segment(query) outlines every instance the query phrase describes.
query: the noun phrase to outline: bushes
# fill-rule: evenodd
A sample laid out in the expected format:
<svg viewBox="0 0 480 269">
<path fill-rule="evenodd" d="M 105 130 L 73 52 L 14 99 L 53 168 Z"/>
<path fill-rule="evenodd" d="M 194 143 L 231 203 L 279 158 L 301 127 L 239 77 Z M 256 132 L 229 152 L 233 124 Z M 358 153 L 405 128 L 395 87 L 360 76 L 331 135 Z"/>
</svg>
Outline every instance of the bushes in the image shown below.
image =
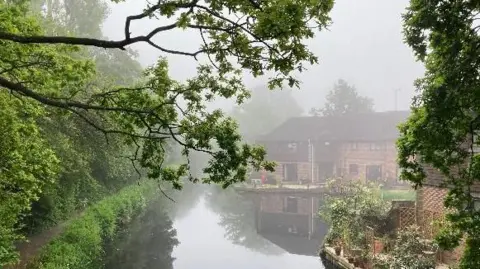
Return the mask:
<svg viewBox="0 0 480 269">
<path fill-rule="evenodd" d="M 107 244 L 116 237 L 116 233 L 122 225 L 126 224 L 137 215 L 145 210 L 147 202 L 157 193 L 152 181 L 138 186 L 137 185 L 124 188 L 117 194 L 106 198 L 89 208 L 79 217 L 75 219 L 68 225 L 63 233 L 43 248 L 40 254 L 30 267 L 37 269 L 73 269 L 78 268 L 85 269 L 102 267 L 105 252 L 104 250 Z"/>
<path fill-rule="evenodd" d="M 395 240 L 393 250 L 385 255 L 375 257 L 374 262 L 374 269 L 401 269 L 405 268 L 414 269 L 435 269 L 435 254 L 438 246 L 433 242 L 423 239 L 420 228 L 416 226 L 411 226 L 399 231 Z M 475 266 L 470 268 L 476 268 Z"/>
</svg>

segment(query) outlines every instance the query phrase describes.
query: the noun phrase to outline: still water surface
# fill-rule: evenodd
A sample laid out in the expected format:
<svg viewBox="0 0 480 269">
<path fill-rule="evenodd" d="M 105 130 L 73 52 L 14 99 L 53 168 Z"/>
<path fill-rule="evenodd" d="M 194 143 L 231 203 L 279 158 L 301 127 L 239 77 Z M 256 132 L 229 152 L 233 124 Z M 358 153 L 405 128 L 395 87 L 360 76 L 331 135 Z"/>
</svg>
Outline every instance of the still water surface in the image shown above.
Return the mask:
<svg viewBox="0 0 480 269">
<path fill-rule="evenodd" d="M 284 251 L 280 248 L 269 242 L 267 243 L 271 254 L 255 251 L 248 247 L 235 244 L 225 236 L 226 229 L 220 225 L 221 217 L 206 206 L 205 199 L 201 199 L 187 215 L 174 221 L 174 227 L 177 231 L 177 237 L 180 243 L 175 248 L 173 252 L 174 262 L 174 269 L 223 269 L 227 268 L 232 269 L 291 269 L 295 268 L 310 269 L 324 269 L 319 257 L 297 255 L 291 254 Z M 260 235 L 252 235 L 258 237 L 258 240 L 263 240 Z"/>
</svg>

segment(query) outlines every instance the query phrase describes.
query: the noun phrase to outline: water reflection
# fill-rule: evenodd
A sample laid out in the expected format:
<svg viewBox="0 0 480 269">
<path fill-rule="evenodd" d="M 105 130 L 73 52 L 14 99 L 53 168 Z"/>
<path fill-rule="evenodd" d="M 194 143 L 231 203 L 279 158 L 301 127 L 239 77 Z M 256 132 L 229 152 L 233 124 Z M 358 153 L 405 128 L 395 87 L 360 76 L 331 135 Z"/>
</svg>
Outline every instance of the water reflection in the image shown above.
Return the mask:
<svg viewBox="0 0 480 269">
<path fill-rule="evenodd" d="M 225 231 L 224 235 L 225 239 L 229 240 L 234 244 L 246 247 L 254 251 L 269 255 L 280 255 L 284 253 L 282 249 L 274 245 L 264 238 L 258 235 L 256 224 L 256 211 L 255 204 L 245 196 L 240 195 L 232 189 L 225 190 L 218 188 L 214 188 L 205 195 L 205 201 L 208 208 L 218 215 L 219 221 L 218 223 Z"/>
<path fill-rule="evenodd" d="M 287 269 L 300 267 L 307 269 L 319 269 L 324 268 L 317 256 L 294 255 L 290 252 L 306 246 L 293 239 L 305 240 L 297 235 L 276 234 L 276 238 L 272 238 L 273 232 L 264 237 L 256 232 L 256 205 L 250 201 L 250 205 L 246 199 L 226 191 L 218 192 L 214 191 L 202 199 L 188 215 L 175 223 L 180 243 L 174 250 L 173 255 L 176 259 L 174 263 L 174 269 L 209 268 L 213 269 L 228 268 L 236 269 L 253 268 L 264 268 Z M 289 249 L 282 241 L 293 241 L 297 246 Z M 312 246 L 316 250 L 316 244 Z"/>
<path fill-rule="evenodd" d="M 109 258 L 106 262 L 105 268 L 110 269 L 173 269 L 173 263 L 174 259 L 172 255 L 173 248 L 179 243 L 176 236 L 176 232 L 171 225 L 173 224 L 168 215 L 163 209 L 164 201 L 161 199 L 149 206 L 145 213 L 134 220 L 129 225 L 129 229 L 125 230 L 120 236 L 120 240 L 116 240 L 109 254 Z"/>
<path fill-rule="evenodd" d="M 248 196 L 240 195 L 233 190 L 210 189 L 205 195 L 203 191 L 192 199 L 178 200 L 177 209 L 172 211 L 164 199 L 148 207 L 147 212 L 134 221 L 122 237 L 121 243 L 116 241 L 107 261 L 106 268 L 133 269 L 195 269 L 200 268 L 219 269 L 230 268 L 235 269 L 256 268 L 288 269 L 300 267 L 306 269 L 320 269 L 324 268 L 316 252 L 322 234 L 312 217 L 304 212 L 284 212 L 282 211 L 306 210 L 300 205 L 307 205 L 300 196 L 296 204 L 290 198 L 271 196 Z M 182 200 L 191 206 L 180 205 Z M 175 219 L 172 224 L 170 217 Z M 284 203 L 281 207 L 278 203 Z"/>
</svg>

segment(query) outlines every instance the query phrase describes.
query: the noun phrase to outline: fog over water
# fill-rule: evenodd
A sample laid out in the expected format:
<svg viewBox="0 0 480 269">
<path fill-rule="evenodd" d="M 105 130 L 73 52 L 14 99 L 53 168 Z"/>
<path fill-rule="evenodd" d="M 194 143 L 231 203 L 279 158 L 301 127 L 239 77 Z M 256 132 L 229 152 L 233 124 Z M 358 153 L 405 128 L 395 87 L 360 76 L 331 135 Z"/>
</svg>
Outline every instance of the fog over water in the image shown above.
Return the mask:
<svg viewBox="0 0 480 269">
<path fill-rule="evenodd" d="M 310 269 L 319 269 L 323 268 L 318 257 L 290 254 L 280 249 L 281 255 L 268 255 L 256 252 L 243 246 L 235 245 L 224 237 L 225 229 L 219 223 L 220 217 L 206 206 L 205 200 L 203 198 L 186 216 L 173 222 L 177 232 L 177 237 L 180 243 L 173 251 L 174 263 L 174 269 L 186 269 L 199 268 L 222 269 L 226 268 L 237 269 L 253 268 L 258 269 L 268 268 L 285 269 L 297 268 Z M 271 248 L 278 248 L 276 245 L 271 244 Z"/>
<path fill-rule="evenodd" d="M 297 76 L 302 83 L 299 90 L 293 90 L 293 96 L 304 115 L 313 107 L 321 107 L 325 102 L 327 93 L 340 78 L 357 88 L 358 94 L 372 99 L 375 111 L 407 110 L 415 93 L 413 84 L 415 79 L 422 76 L 424 70 L 422 65 L 416 62 L 410 49 L 403 42 L 401 15 L 408 4 L 408 0 L 397 0 L 393 1 L 375 0 L 354 1 L 350 0 L 337 0 L 331 15 L 333 21 L 327 32 L 323 31 L 308 43 L 310 48 L 319 58 L 319 64 L 311 67 Z M 203 198 L 194 201 L 189 211 L 173 221 L 179 243 L 173 250 L 173 268 L 178 269 L 207 268 L 213 269 L 228 268 L 236 269 L 253 268 L 266 268 L 285 269 L 298 268 L 311 269 L 324 268 L 318 257 L 291 254 L 269 241 L 265 243 L 262 236 L 252 231 L 253 227 L 230 228 L 229 232 L 234 233 L 234 240 L 226 235 L 228 229 L 222 224 L 222 212 L 212 207 L 212 203 Z M 138 53 L 138 59 L 144 67 L 153 64 L 161 56 L 166 56 L 169 61 L 170 75 L 177 80 L 183 81 L 195 75 L 198 62 L 189 57 L 170 55 L 162 55 L 157 49 L 145 44 L 137 44 L 133 47 Z M 112 6 L 111 14 L 104 24 L 104 33 L 111 39 L 123 38 L 123 24 L 126 16 L 141 12 L 145 4 L 144 0 L 129 0 Z M 193 31 L 174 31 L 160 34 L 154 40 L 166 48 L 187 51 L 197 51 L 201 40 Z M 133 34 L 145 34 L 153 28 L 166 23 L 162 20 L 141 20 L 132 25 Z M 246 73 L 243 79 L 249 88 L 266 88 L 267 77 L 254 78 Z M 232 101 L 216 100 L 210 107 L 220 108 L 227 112 L 231 112 L 234 105 Z M 237 226 L 246 225 L 244 216 L 230 215 L 226 209 L 224 217 L 237 222 Z M 242 236 L 249 237 L 243 245 L 234 242 L 235 240 L 243 242 Z M 265 128 L 245 128 L 254 133 Z M 263 122 L 259 119 L 258 126 L 271 120 L 265 118 Z M 243 228 L 249 232 L 248 236 L 243 233 Z M 248 118 L 246 124 L 254 125 Z M 256 247 L 248 247 L 250 243 Z M 242 217 L 235 221 L 236 216 Z"/>
</svg>

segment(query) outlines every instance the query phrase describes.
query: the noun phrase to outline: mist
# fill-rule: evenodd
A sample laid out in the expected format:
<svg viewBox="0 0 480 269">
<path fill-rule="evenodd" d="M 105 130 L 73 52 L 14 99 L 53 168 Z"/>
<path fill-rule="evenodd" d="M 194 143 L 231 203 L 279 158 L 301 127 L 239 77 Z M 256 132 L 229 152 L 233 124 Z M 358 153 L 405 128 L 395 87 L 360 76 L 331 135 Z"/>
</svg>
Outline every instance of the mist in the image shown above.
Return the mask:
<svg viewBox="0 0 480 269">
<path fill-rule="evenodd" d="M 336 1 L 330 14 L 332 23 L 307 42 L 308 47 L 319 59 L 319 64 L 306 66 L 304 72 L 292 71 L 300 83 L 299 88 L 286 86 L 269 90 L 268 84 L 274 71 L 258 77 L 243 69 L 241 78 L 252 96 L 240 102 L 245 94 L 236 80 L 220 81 L 225 78 L 211 70 L 196 79 L 198 65 L 211 63 L 205 54 L 195 57 L 162 52 L 144 41 L 123 47 L 107 42 L 86 46 L 80 38 L 119 40 L 125 39 L 125 18 L 142 13 L 151 1 L 145 0 L 107 1 L 89 0 L 87 6 L 77 0 L 54 1 L 34 0 L 29 7 L 18 7 L 12 1 L 0 2 L 0 6 L 16 14 L 10 23 L 0 26 L 27 35 L 28 39 L 0 37 L 13 44 L 5 54 L 5 62 L 20 62 L 47 55 L 47 64 L 16 73 L 6 63 L 0 67 L 15 83 L 0 84 L 22 102 L 0 97 L 6 111 L 1 110 L 7 137 L 15 137 L 15 141 L 0 141 L 0 151 L 10 152 L 11 163 L 19 162 L 17 175 L 29 174 L 4 187 L 0 179 L 0 194 L 14 198 L 0 205 L 0 213 L 5 208 L 16 210 L 5 224 L 8 240 L 0 244 L 10 251 L 0 261 L 13 268 L 23 268 L 30 263 L 39 268 L 133 268 L 156 269 L 230 268 L 321 269 L 330 267 L 319 257 L 334 222 L 321 216 L 322 208 L 328 207 L 328 197 L 338 189 L 329 185 L 332 179 L 363 183 L 379 189 L 378 203 L 386 208 L 397 198 L 412 204 L 415 193 L 409 184 L 401 181 L 395 142 L 400 135 L 397 126 L 408 118 L 413 98 L 417 94 L 413 83 L 425 73 L 424 65 L 416 60 L 411 49 L 404 42 L 402 15 L 409 4 L 408 0 Z M 179 29 L 158 33 L 151 41 L 168 50 L 196 52 L 203 42 L 196 29 L 183 30 Z M 146 17 L 132 22 L 130 30 L 132 36 L 145 34 L 174 19 Z M 30 41 L 40 34 L 71 37 L 71 41 Z M 27 15 L 41 31 L 20 18 Z M 31 140 L 26 137 L 23 127 L 33 134 Z M 7 129 L 11 122 L 20 123 L 19 127 Z M 17 201 L 17 193 L 25 193 L 25 199 Z M 37 54 L 21 47 L 31 43 L 39 46 L 27 47 Z M 31 182 L 30 186 L 18 186 L 16 182 Z M 62 48 L 76 44 L 79 50 Z M 29 77 L 45 82 L 31 83 Z M 22 139 L 30 143 L 28 147 L 21 144 Z"/>
<path fill-rule="evenodd" d="M 423 64 L 416 61 L 411 50 L 403 41 L 401 16 L 408 4 L 409 0 L 401 0 L 390 2 L 378 0 L 355 1 L 342 0 L 336 1 L 331 13 L 332 23 L 328 31 L 318 32 L 316 38 L 308 43 L 309 47 L 319 58 L 320 64 L 312 66 L 307 66 L 307 70 L 297 75 L 302 84 L 299 89 L 293 89 L 293 95 L 301 107 L 305 107 L 305 114 L 310 108 L 321 106 L 325 101 L 326 95 L 338 79 L 343 79 L 356 86 L 360 94 L 373 98 L 376 111 L 401 110 L 408 110 L 415 92 L 414 80 L 422 76 L 424 71 Z M 121 38 L 123 34 L 123 28 L 118 26 L 123 24 L 126 16 L 140 11 L 144 6 L 137 1 L 129 0 L 119 4 L 111 5 L 111 13 L 103 25 L 104 34 L 113 39 Z M 162 34 L 157 40 L 167 47 L 193 51 L 197 48 L 201 41 L 197 34 L 187 31 Z M 171 76 L 182 81 L 196 74 L 195 61 L 188 57 L 165 55 L 169 60 Z M 147 44 L 132 46 L 140 54 L 138 59 L 144 67 L 153 64 L 162 53 Z M 155 20 L 143 20 L 134 24 L 134 33 L 140 34 L 157 26 L 159 22 Z M 245 74 L 244 81 L 249 88 L 260 87 L 266 87 L 267 77 L 254 78 L 249 74 Z M 212 105 L 228 111 L 235 105 L 231 102 L 221 100 Z"/>
</svg>

